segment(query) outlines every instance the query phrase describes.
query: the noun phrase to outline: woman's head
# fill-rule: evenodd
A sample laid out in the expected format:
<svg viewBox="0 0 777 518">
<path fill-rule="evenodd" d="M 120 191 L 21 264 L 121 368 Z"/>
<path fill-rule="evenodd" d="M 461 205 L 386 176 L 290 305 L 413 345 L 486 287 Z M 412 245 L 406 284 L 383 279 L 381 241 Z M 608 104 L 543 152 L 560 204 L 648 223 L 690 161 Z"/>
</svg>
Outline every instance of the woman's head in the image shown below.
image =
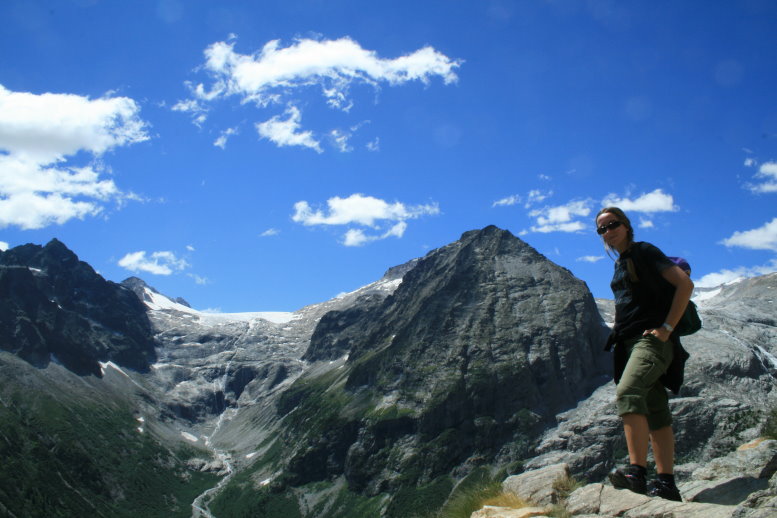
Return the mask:
<svg viewBox="0 0 777 518">
<path fill-rule="evenodd" d="M 602 236 L 605 246 L 609 250 L 624 251 L 633 242 L 634 238 L 633 228 L 628 217 L 620 208 L 614 207 L 607 207 L 600 210 L 595 219 L 598 234 Z"/>
</svg>

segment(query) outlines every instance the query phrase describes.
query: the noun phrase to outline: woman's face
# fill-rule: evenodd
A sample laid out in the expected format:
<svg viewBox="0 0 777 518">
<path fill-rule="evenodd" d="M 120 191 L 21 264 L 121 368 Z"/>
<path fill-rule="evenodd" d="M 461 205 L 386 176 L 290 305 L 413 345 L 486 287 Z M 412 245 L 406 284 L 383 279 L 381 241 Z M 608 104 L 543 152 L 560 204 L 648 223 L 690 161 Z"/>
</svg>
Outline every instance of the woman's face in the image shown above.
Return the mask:
<svg viewBox="0 0 777 518">
<path fill-rule="evenodd" d="M 625 223 L 621 223 L 617 228 L 607 228 L 606 232 L 601 236 L 606 244 L 620 253 L 626 250 L 629 244 L 628 237 L 628 228 Z M 619 222 L 618 218 L 613 214 L 608 212 L 600 215 L 597 219 L 597 226 L 599 228 L 608 226 L 611 222 Z"/>
</svg>

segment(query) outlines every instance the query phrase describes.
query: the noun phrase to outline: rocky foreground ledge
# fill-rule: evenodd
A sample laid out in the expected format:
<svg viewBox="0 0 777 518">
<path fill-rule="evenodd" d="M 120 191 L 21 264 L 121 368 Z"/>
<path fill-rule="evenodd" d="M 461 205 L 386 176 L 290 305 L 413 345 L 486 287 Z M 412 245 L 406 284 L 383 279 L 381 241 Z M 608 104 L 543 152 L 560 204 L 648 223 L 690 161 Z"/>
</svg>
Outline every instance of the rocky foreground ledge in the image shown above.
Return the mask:
<svg viewBox="0 0 777 518">
<path fill-rule="evenodd" d="M 487 506 L 472 514 L 471 518 L 521 518 L 535 516 L 551 516 L 553 506 L 564 509 L 564 515 L 585 518 L 608 518 L 612 517 L 641 518 L 659 517 L 666 518 L 773 518 L 777 515 L 777 440 L 759 440 L 742 446 L 727 456 L 715 459 L 706 465 L 677 467 L 678 477 L 688 472 L 687 480 L 682 480 L 678 485 L 685 502 L 675 502 L 640 495 L 599 483 L 586 485 L 574 491 L 565 498 L 558 488 L 559 482 L 569 478 L 569 467 L 565 464 L 557 464 L 509 477 L 503 483 L 503 491 L 514 494 L 524 501 L 531 502 L 532 506 L 520 509 Z M 556 511 L 552 516 L 560 516 Z"/>
</svg>

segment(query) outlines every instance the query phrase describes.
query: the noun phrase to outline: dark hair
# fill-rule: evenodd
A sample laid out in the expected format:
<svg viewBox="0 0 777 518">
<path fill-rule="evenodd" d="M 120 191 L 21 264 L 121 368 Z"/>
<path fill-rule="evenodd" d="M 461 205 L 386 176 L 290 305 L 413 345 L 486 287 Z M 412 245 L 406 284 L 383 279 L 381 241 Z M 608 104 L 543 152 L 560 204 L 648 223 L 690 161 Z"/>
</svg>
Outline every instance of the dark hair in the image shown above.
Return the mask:
<svg viewBox="0 0 777 518">
<path fill-rule="evenodd" d="M 598 225 L 598 219 L 601 215 L 606 213 L 613 214 L 617 220 L 627 226 L 627 238 L 629 243 L 634 242 L 634 235 L 633 228 L 629 219 L 623 210 L 617 207 L 605 207 L 598 212 L 595 218 L 595 225 Z M 605 247 L 609 252 L 613 250 L 605 243 Z"/>
</svg>

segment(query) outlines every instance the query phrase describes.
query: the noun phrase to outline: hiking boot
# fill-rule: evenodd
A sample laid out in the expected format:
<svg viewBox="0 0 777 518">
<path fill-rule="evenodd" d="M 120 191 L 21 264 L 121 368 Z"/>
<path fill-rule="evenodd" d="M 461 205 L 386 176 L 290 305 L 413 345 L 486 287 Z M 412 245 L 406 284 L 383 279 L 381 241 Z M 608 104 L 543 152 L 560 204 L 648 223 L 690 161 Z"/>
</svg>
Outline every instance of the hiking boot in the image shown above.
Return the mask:
<svg viewBox="0 0 777 518">
<path fill-rule="evenodd" d="M 610 481 L 614 488 L 619 489 L 626 489 L 639 494 L 646 494 L 646 478 L 644 469 L 637 466 L 628 465 L 620 468 L 613 469 L 608 475 Z"/>
<path fill-rule="evenodd" d="M 647 495 L 654 497 L 658 497 L 673 501 L 682 502 L 682 497 L 676 485 L 659 479 L 657 479 L 651 482 L 651 488 Z"/>
</svg>

